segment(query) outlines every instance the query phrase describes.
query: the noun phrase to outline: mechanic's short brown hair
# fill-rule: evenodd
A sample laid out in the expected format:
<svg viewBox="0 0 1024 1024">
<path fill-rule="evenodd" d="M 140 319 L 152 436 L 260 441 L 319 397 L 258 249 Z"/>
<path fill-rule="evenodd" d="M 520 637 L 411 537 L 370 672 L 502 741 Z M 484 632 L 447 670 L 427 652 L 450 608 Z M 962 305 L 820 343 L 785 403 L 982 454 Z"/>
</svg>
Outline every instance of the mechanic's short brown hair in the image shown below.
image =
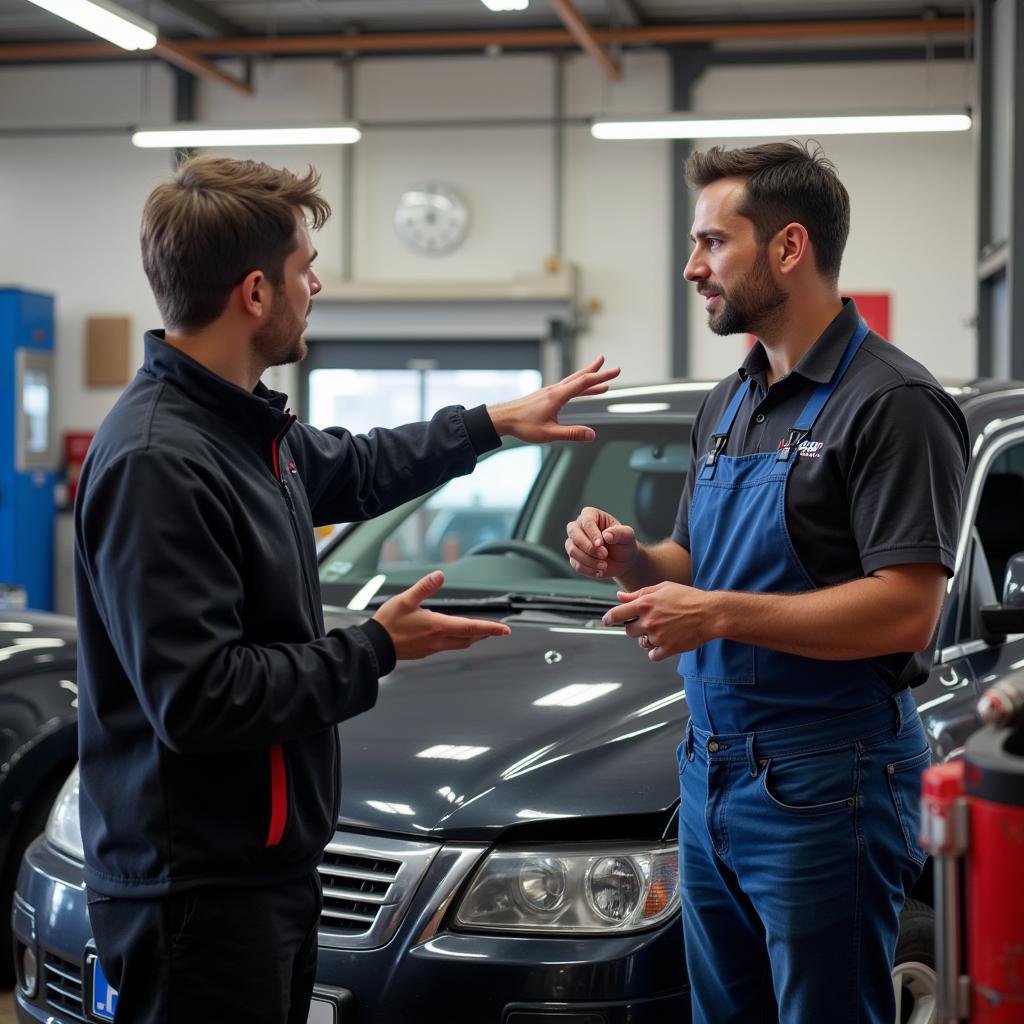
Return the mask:
<svg viewBox="0 0 1024 1024">
<path fill-rule="evenodd" d="M 745 196 L 739 208 L 740 213 L 753 222 L 759 241 L 764 244 L 788 223 L 797 222 L 805 227 L 810 238 L 819 272 L 833 281 L 838 279 L 841 261 L 849 233 L 850 217 L 849 196 L 834 167 L 817 144 L 813 148 L 793 140 L 730 150 L 717 146 L 703 152 L 693 152 L 686 163 L 686 177 L 691 186 L 702 188 L 722 178 L 741 178 L 745 180 Z"/>
<path fill-rule="evenodd" d="M 314 228 L 320 228 L 330 216 L 330 207 L 318 191 L 320 176 L 311 166 L 303 177 L 256 161 L 241 161 L 219 156 L 203 155 L 183 161 L 170 181 L 158 185 L 149 195 L 144 208 L 141 231 L 143 265 L 166 327 L 194 331 L 216 320 L 224 310 L 231 291 L 253 270 L 262 270 L 273 285 L 282 285 L 284 260 L 295 247 L 295 209 L 307 210 Z"/>
</svg>

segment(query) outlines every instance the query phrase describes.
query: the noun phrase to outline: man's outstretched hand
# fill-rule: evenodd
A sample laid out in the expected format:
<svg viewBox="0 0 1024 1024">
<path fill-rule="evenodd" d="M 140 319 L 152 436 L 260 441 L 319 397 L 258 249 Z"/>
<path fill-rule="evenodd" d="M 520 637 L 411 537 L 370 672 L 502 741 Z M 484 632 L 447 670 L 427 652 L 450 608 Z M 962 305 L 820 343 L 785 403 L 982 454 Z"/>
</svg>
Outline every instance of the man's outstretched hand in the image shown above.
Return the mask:
<svg viewBox="0 0 1024 1024">
<path fill-rule="evenodd" d="M 464 649 L 484 638 L 509 635 L 510 630 L 508 626 L 498 622 L 457 617 L 420 608 L 421 603 L 436 594 L 444 584 L 444 574 L 438 570 L 424 577 L 411 587 L 391 598 L 381 606 L 373 617 L 388 633 L 393 643 L 398 660 L 417 660 L 441 651 Z"/>
<path fill-rule="evenodd" d="M 592 428 L 580 425 L 562 425 L 557 418 L 567 402 L 576 397 L 601 394 L 608 390 L 608 383 L 620 374 L 619 368 L 603 369 L 604 357 L 600 356 L 589 365 L 556 383 L 512 401 L 488 407 L 488 411 L 495 429 L 500 436 L 512 436 L 526 442 L 543 443 L 558 441 L 591 442 L 597 436 Z"/>
</svg>

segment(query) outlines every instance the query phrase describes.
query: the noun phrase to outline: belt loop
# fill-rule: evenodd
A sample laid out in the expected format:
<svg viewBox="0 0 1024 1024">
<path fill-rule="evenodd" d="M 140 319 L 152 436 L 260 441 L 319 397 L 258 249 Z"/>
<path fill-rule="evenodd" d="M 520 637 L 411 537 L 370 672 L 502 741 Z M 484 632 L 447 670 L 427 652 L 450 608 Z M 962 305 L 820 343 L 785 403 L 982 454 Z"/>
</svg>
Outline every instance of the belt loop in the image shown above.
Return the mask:
<svg viewBox="0 0 1024 1024">
<path fill-rule="evenodd" d="M 755 754 L 754 745 L 755 735 L 751 732 L 747 737 L 746 747 L 747 753 L 748 764 L 751 776 L 756 779 L 759 773 L 757 760 Z"/>
<path fill-rule="evenodd" d="M 684 741 L 684 749 L 688 761 L 693 761 L 693 731 L 692 720 L 688 720 L 685 732 Z"/>
</svg>

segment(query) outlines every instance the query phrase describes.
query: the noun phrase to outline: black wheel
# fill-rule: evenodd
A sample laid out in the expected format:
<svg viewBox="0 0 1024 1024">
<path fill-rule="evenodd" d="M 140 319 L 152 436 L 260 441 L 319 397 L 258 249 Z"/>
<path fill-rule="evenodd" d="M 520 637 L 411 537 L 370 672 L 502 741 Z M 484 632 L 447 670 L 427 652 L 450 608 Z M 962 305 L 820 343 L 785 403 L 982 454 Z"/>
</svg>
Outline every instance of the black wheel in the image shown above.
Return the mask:
<svg viewBox="0 0 1024 1024">
<path fill-rule="evenodd" d="M 928 905 L 916 900 L 907 900 L 900 918 L 900 932 L 894 960 L 893 976 L 896 998 L 896 1021 L 900 1024 L 936 1024 L 937 978 L 935 970 L 935 931 L 934 912 Z"/>
<path fill-rule="evenodd" d="M 568 563 L 567 557 L 557 555 L 541 545 L 515 539 L 506 539 L 500 538 L 481 542 L 466 552 L 464 557 L 482 554 L 504 554 L 520 556 L 539 564 L 553 578 L 575 578 L 576 574 Z"/>
<path fill-rule="evenodd" d="M 17 824 L 0 877 L 0 989 L 12 989 L 16 980 L 14 970 L 13 939 L 10 924 L 13 905 L 13 897 L 20 865 L 24 852 L 34 839 L 44 830 L 52 806 L 71 769 L 71 764 L 47 779 L 32 796 L 30 805 L 24 810 Z"/>
</svg>

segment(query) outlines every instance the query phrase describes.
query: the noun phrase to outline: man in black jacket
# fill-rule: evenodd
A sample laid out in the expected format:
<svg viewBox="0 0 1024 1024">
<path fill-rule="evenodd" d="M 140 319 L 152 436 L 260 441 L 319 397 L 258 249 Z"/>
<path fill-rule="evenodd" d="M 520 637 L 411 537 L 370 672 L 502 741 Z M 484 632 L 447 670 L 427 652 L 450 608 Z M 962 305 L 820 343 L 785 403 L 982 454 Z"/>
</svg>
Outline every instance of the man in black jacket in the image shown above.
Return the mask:
<svg viewBox="0 0 1024 1024">
<path fill-rule="evenodd" d="M 324 632 L 312 527 L 373 517 L 473 469 L 477 458 L 507 434 L 529 442 L 593 439 L 589 428 L 560 426 L 557 413 L 571 397 L 602 392 L 618 370 L 601 370 L 601 359 L 552 387 L 493 408 L 444 408 L 429 422 L 359 436 L 297 424 L 285 400 L 259 383 L 267 367 L 301 360 L 311 299 L 320 289 L 306 214 L 318 229 L 330 214 L 312 170 L 303 178 L 256 163 L 200 156 L 150 193 L 142 220 L 142 258 L 167 330 L 146 334 L 144 365 L 101 425 L 83 469 L 75 517 L 79 641 L 80 801 L 90 915 L 103 971 L 119 993 L 118 1022 L 304 1024 L 315 971 L 317 921 L 322 900 L 315 868 L 338 820 L 338 723 L 374 706 L 379 679 L 400 659 L 418 658 L 509 633 L 504 624 L 442 615 L 419 607 L 444 584 L 438 571 L 387 602 L 362 626 Z"/>
</svg>

